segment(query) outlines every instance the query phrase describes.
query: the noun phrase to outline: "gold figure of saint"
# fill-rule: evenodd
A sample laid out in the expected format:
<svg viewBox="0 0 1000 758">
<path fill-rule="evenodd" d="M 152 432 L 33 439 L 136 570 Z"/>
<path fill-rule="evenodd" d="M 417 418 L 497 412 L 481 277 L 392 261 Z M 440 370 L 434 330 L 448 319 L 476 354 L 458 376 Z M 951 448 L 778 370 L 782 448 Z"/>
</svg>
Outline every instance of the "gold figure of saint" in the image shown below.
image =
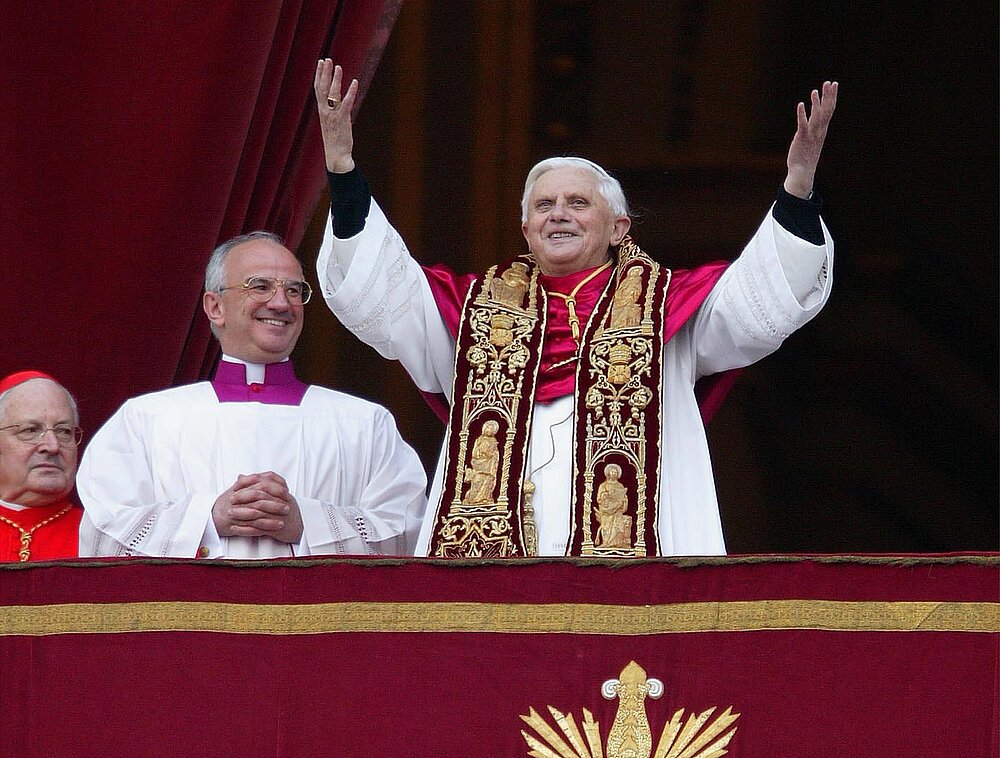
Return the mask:
<svg viewBox="0 0 1000 758">
<path fill-rule="evenodd" d="M 519 309 L 523 307 L 523 301 L 529 285 L 528 267 L 524 262 L 516 261 L 497 278 L 494 278 L 490 284 L 490 294 L 492 299 L 500 304 Z"/>
<path fill-rule="evenodd" d="M 621 467 L 616 464 L 610 464 L 604 467 L 605 481 L 600 484 L 597 491 L 597 504 L 594 510 L 595 517 L 599 525 L 594 543 L 595 547 L 632 549 L 631 538 L 632 517 L 625 514 L 628 504 L 627 489 L 619 480 L 622 473 Z"/>
<path fill-rule="evenodd" d="M 483 425 L 482 432 L 473 445 L 470 463 L 466 468 L 464 479 L 469 485 L 462 499 L 462 504 L 473 505 L 491 504 L 495 502 L 494 495 L 500 456 L 496 435 L 500 425 L 494 420 L 488 420 Z"/>
<path fill-rule="evenodd" d="M 642 269 L 636 265 L 628 269 L 625 279 L 619 283 L 614 295 L 612 309 L 610 317 L 610 329 L 634 327 L 639 326 L 641 319 L 641 307 L 638 301 L 642 293 Z"/>
</svg>

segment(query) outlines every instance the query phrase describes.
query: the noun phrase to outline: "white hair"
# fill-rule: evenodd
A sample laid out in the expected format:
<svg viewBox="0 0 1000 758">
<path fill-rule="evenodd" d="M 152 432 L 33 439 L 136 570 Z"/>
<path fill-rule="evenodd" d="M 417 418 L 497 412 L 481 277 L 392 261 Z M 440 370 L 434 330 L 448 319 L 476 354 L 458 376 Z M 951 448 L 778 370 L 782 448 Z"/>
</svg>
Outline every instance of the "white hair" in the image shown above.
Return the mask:
<svg viewBox="0 0 1000 758">
<path fill-rule="evenodd" d="M 534 185 L 543 174 L 549 171 L 562 168 L 582 169 L 590 172 L 596 179 L 598 192 L 605 200 L 615 216 L 631 216 L 621 183 L 598 164 L 583 158 L 572 156 L 547 158 L 537 163 L 528 173 L 521 202 L 521 220 L 523 224 L 527 219 L 528 204 Z"/>
<path fill-rule="evenodd" d="M 79 416 L 77 404 L 71 393 L 64 387 L 56 381 L 42 377 L 36 377 L 17 384 L 0 394 L 0 424 L 4 423 L 6 419 L 6 408 L 10 401 L 13 392 L 30 383 L 39 381 L 48 382 L 60 389 L 65 395 L 71 411 L 74 425 L 79 425 Z"/>
</svg>

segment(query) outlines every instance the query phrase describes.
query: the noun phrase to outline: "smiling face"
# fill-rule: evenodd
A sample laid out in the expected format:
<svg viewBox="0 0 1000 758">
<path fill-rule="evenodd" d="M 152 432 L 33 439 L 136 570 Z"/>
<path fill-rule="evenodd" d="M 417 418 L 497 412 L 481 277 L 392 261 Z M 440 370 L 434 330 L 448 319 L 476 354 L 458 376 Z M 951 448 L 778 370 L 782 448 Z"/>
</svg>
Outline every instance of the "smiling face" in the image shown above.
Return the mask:
<svg viewBox="0 0 1000 758">
<path fill-rule="evenodd" d="M 266 239 L 255 239 L 238 245 L 230 250 L 224 261 L 224 283 L 227 288 L 224 292 L 206 292 L 203 297 L 203 308 L 213 325 L 223 351 L 227 355 L 252 363 L 264 364 L 278 362 L 289 356 L 301 332 L 303 323 L 303 305 L 289 303 L 283 287 L 278 287 L 273 297 L 267 303 L 258 303 L 249 298 L 240 285 L 251 277 L 265 277 L 289 280 L 304 280 L 301 265 L 289 250 L 276 242 Z"/>
<path fill-rule="evenodd" d="M 10 503 L 34 507 L 51 505 L 63 499 L 73 487 L 77 465 L 78 449 L 75 445 L 60 446 L 51 430 L 46 432 L 38 443 L 21 442 L 10 430 L 0 431 L 0 499 Z M 35 422 L 47 427 L 76 425 L 76 419 L 65 392 L 55 383 L 46 379 L 33 379 L 9 390 L 0 419 L 0 426 Z"/>
<path fill-rule="evenodd" d="M 585 168 L 565 167 L 550 170 L 539 176 L 532 189 L 527 203 L 526 218 L 522 225 L 522 232 L 543 273 L 555 276 L 561 276 L 601 265 L 609 259 L 609 247 L 620 243 L 631 225 L 628 216 L 615 216 L 604 197 L 599 192 L 595 175 Z"/>
</svg>

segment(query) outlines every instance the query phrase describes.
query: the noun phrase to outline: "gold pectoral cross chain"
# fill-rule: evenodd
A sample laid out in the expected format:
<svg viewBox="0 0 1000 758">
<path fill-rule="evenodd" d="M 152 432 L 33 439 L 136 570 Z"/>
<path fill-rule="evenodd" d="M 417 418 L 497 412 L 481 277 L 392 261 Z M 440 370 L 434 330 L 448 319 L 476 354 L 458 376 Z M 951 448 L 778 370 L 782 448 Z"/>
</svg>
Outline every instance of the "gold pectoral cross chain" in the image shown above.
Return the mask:
<svg viewBox="0 0 1000 758">
<path fill-rule="evenodd" d="M 25 562 L 29 560 L 30 556 L 30 547 L 33 534 L 42 527 L 54 521 L 71 510 L 71 506 L 67 505 L 63 509 L 46 519 L 37 524 L 29 530 L 23 529 L 20 525 L 5 517 L 0 514 L 0 522 L 5 523 L 18 530 L 20 537 L 20 547 L 18 555 L 19 562 Z"/>
</svg>

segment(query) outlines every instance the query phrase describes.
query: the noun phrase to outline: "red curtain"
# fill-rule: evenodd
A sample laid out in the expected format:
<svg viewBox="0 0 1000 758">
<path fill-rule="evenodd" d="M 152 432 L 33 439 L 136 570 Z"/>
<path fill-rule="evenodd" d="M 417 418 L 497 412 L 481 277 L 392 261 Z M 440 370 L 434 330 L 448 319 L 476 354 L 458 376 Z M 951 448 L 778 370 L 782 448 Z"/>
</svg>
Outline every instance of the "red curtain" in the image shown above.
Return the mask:
<svg viewBox="0 0 1000 758">
<path fill-rule="evenodd" d="M 402 0 L 247 0 L 199 3 L 62 2 L 58 0 L 14 0 L 0 9 L 0 230 L 0 265 L 4 286 L 0 375 L 30 367 L 54 374 L 79 398 L 85 428 L 92 431 L 128 397 L 206 376 L 217 354 L 199 306 L 206 256 L 218 242 L 245 231 L 264 228 L 282 234 L 293 251 L 299 243 L 324 185 L 321 144 L 311 88 L 317 58 L 329 54 L 367 86 L 384 48 Z"/>
</svg>

